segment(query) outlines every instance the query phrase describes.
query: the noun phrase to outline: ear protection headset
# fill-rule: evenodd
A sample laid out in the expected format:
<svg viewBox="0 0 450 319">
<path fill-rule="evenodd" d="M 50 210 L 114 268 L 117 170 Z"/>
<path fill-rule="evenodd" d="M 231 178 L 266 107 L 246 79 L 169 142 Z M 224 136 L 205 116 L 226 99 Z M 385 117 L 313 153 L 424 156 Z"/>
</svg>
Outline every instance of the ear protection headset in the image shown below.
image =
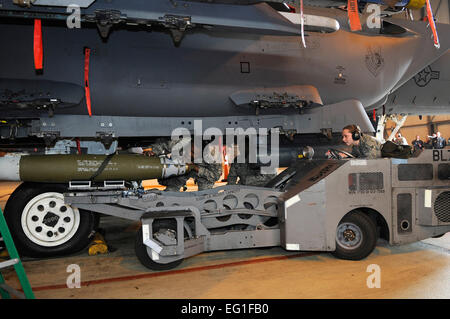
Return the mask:
<svg viewBox="0 0 450 319">
<path fill-rule="evenodd" d="M 355 128 L 352 132 L 352 139 L 355 141 L 359 140 L 361 138 L 362 134 L 361 129 L 360 130 L 359 126 L 355 126 Z"/>
</svg>

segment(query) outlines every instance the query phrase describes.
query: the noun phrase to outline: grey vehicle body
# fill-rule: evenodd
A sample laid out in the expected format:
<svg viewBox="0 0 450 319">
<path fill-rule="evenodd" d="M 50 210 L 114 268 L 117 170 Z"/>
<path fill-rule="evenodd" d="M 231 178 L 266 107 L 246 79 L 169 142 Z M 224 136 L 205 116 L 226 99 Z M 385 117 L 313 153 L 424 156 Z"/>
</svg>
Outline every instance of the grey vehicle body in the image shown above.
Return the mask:
<svg viewBox="0 0 450 319">
<path fill-rule="evenodd" d="M 419 240 L 441 234 L 449 231 L 450 219 L 448 208 L 449 203 L 448 154 L 447 150 L 441 152 L 445 157 L 436 157 L 437 150 L 428 150 L 417 157 L 405 160 L 388 158 L 371 160 L 352 159 L 324 179 L 299 193 L 293 188 L 283 195 L 286 200 L 282 210 L 284 247 L 297 247 L 301 250 L 317 250 L 334 251 L 336 242 L 336 230 L 340 221 L 349 211 L 356 210 L 367 213 L 384 220 L 389 230 L 388 240 L 390 244 L 402 244 Z M 298 227 L 298 225 L 308 225 L 311 227 Z M 303 180 L 309 180 L 306 175 Z"/>
<path fill-rule="evenodd" d="M 418 156 L 410 159 L 393 159 L 388 158 L 369 160 L 360 159 L 338 160 L 300 161 L 286 170 L 264 187 L 238 186 L 224 186 L 205 191 L 189 193 L 178 193 L 150 191 L 140 196 L 135 194 L 116 191 L 109 192 L 89 191 L 85 192 L 73 191 L 65 194 L 65 200 L 74 207 L 134 220 L 142 220 L 144 232 L 135 240 L 145 246 L 148 256 L 153 262 L 171 268 L 176 261 L 205 251 L 275 246 L 281 246 L 288 250 L 334 252 L 339 244 L 344 244 L 338 234 L 345 217 L 352 213 L 369 217 L 381 236 L 393 245 L 408 243 L 450 232 L 450 210 L 449 163 L 450 149 L 440 150 L 426 150 Z M 152 228 L 154 223 L 162 220 L 174 220 L 172 230 Z M 368 234 L 361 230 L 356 236 L 362 241 Z M 377 236 L 371 239 L 375 246 Z"/>
</svg>

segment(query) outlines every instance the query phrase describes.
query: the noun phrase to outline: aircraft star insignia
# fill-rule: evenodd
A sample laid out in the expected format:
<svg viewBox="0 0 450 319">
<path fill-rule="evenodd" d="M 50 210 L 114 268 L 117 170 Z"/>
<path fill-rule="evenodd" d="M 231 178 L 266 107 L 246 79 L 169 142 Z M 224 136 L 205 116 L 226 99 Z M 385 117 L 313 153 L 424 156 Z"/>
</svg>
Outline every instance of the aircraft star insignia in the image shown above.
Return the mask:
<svg viewBox="0 0 450 319">
<path fill-rule="evenodd" d="M 432 79 L 439 79 L 440 77 L 440 72 L 438 71 L 433 71 L 430 66 L 427 66 L 427 67 L 418 73 L 414 78 L 415 83 L 420 87 L 424 87 L 430 83 Z"/>
</svg>

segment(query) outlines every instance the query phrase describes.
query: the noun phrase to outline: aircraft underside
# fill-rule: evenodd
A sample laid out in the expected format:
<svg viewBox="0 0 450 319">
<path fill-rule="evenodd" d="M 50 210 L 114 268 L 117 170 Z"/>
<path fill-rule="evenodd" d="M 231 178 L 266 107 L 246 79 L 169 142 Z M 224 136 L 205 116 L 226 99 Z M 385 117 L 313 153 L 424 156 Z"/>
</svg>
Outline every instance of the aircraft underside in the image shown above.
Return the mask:
<svg viewBox="0 0 450 319">
<path fill-rule="evenodd" d="M 33 56 L 33 19 L 1 18 L 0 37 L 8 44 L 0 52 L 2 68 L 0 75 L 0 134 L 4 145 L 12 146 L 19 140 L 43 139 L 47 144 L 77 138 L 84 140 L 98 139 L 108 145 L 118 138 L 148 138 L 171 135 L 174 129 L 182 127 L 192 132 L 201 125 L 201 130 L 211 127 L 217 128 L 224 133 L 227 128 L 278 128 L 287 135 L 320 133 L 330 136 L 349 123 L 358 123 L 364 132 L 373 132 L 373 127 L 365 113 L 383 100 L 394 87 L 406 82 L 445 52 L 448 41 L 443 41 L 440 51 L 432 47 L 424 23 L 407 24 L 392 31 L 388 27 L 377 33 L 351 33 L 345 23 L 346 15 L 337 11 L 312 10 L 311 15 L 323 14 L 321 22 L 336 21 L 337 29 L 309 27 L 303 44 L 300 36 L 288 28 L 284 18 L 271 16 L 276 13 L 259 4 L 245 7 L 263 13 L 284 27 L 281 35 L 272 30 L 249 30 L 249 27 L 221 28 L 203 25 L 199 27 L 185 30 L 177 41 L 172 27 L 154 26 L 150 29 L 139 26 L 122 25 L 111 29 L 106 36 L 92 24 L 83 23 L 81 28 L 68 29 L 65 21 L 55 20 L 42 22 L 43 70 L 35 70 Z"/>
</svg>

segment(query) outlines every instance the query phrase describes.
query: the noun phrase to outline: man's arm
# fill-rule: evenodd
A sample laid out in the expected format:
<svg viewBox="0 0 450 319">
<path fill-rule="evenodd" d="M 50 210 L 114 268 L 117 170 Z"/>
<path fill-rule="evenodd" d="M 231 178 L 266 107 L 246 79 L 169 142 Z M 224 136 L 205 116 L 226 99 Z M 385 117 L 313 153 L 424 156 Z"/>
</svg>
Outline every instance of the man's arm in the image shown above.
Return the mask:
<svg viewBox="0 0 450 319">
<path fill-rule="evenodd" d="M 157 139 L 155 143 L 151 145 L 151 151 L 149 155 L 153 155 L 160 156 L 164 154 L 168 154 L 171 153 L 171 148 L 170 141 L 161 139 Z"/>
</svg>

